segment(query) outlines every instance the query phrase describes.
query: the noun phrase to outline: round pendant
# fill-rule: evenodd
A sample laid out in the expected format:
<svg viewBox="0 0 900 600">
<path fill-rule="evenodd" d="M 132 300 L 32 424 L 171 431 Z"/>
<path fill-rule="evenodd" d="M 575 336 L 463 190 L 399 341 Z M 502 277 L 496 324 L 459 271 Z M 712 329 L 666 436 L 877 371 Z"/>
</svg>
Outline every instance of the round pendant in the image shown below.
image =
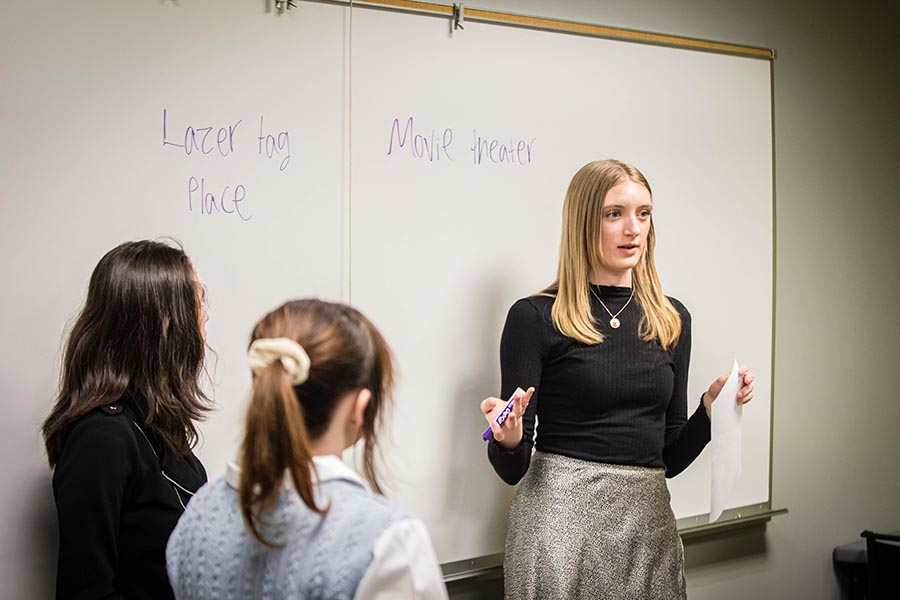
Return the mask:
<svg viewBox="0 0 900 600">
<path fill-rule="evenodd" d="M 620 324 L 620 321 L 615 317 L 613 317 L 610 321 L 609 323 L 612 328 L 615 329 L 619 328 Z"/>
</svg>

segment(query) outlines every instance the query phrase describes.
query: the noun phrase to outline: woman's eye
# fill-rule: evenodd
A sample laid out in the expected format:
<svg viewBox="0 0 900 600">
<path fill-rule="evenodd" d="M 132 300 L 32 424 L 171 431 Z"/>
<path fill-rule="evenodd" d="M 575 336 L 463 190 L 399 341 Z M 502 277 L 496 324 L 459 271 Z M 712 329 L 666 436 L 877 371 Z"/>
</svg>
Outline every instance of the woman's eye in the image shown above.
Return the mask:
<svg viewBox="0 0 900 600">
<path fill-rule="evenodd" d="M 607 217 L 614 218 L 616 218 L 620 216 L 620 212 L 616 210 L 615 210 L 607 213 Z"/>
</svg>

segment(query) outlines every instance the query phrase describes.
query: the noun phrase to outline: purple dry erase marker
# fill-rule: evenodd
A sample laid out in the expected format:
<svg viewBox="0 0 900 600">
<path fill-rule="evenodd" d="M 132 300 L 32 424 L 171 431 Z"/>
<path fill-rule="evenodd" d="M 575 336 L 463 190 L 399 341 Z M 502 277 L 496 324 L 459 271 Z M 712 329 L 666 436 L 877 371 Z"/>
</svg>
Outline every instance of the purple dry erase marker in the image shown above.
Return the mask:
<svg viewBox="0 0 900 600">
<path fill-rule="evenodd" d="M 495 419 L 495 423 L 499 426 L 505 421 L 514 408 L 514 402 L 517 397 L 525 396 L 525 391 L 520 388 L 516 388 L 504 408 Z M 492 439 L 492 431 L 489 426 L 483 433 L 482 438 L 485 441 Z"/>
</svg>

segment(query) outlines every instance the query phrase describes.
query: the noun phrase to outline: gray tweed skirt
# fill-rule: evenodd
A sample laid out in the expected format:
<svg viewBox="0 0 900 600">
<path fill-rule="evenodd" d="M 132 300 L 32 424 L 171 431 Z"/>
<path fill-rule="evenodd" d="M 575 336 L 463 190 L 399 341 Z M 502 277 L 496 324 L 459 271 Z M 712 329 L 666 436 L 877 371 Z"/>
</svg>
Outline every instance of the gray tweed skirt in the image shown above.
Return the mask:
<svg viewBox="0 0 900 600">
<path fill-rule="evenodd" d="M 548 453 L 534 452 L 529 470 L 520 485 L 510 506 L 504 565 L 505 595 L 507 600 L 539 599 L 632 600 L 683 600 L 686 596 L 683 569 L 683 547 L 677 531 L 663 469 L 612 465 L 581 460 Z"/>
</svg>

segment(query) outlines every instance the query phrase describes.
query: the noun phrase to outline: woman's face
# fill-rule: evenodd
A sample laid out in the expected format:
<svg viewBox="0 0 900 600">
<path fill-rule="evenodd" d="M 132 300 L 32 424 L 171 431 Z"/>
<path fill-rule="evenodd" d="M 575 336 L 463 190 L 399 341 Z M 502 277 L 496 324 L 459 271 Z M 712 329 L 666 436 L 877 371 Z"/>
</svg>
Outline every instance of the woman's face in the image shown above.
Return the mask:
<svg viewBox="0 0 900 600">
<path fill-rule="evenodd" d="M 200 281 L 196 270 L 192 268 L 192 279 L 194 280 L 197 290 L 197 294 L 199 306 L 199 327 L 203 341 L 206 342 L 206 324 L 209 319 L 208 313 L 206 307 L 206 293 L 205 288 Z"/>
<path fill-rule="evenodd" d="M 639 183 L 627 179 L 609 189 L 604 201 L 602 210 L 601 243 L 602 264 L 592 279 L 594 283 L 609 285 L 631 286 L 631 271 L 638 263 L 644 251 L 651 223 L 652 199 L 649 190 Z"/>
</svg>

